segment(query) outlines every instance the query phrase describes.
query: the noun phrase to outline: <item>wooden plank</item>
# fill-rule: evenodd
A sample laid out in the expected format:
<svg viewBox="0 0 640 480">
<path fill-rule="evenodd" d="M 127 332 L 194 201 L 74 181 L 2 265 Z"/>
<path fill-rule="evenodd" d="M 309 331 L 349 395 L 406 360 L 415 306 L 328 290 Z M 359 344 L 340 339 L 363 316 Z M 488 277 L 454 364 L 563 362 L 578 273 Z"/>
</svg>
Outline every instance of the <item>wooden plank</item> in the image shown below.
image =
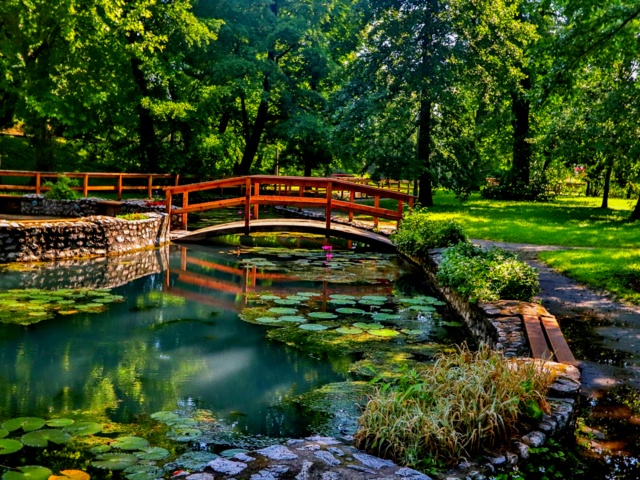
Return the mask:
<svg viewBox="0 0 640 480">
<path fill-rule="evenodd" d="M 36 187 L 32 186 L 18 185 L 0 185 L 0 190 L 36 190 Z M 47 188 L 43 187 L 42 186 L 41 190 L 45 190 Z"/>
<path fill-rule="evenodd" d="M 524 316 L 523 317 L 524 324 L 533 358 L 549 360 L 553 357 L 548 345 L 538 317 Z"/>
<path fill-rule="evenodd" d="M 332 182 L 328 182 L 326 189 L 326 209 L 325 213 L 326 219 L 326 228 L 328 231 L 331 227 L 332 202 L 332 186 L 333 186 Z"/>
<path fill-rule="evenodd" d="M 253 198 L 252 202 L 262 205 L 298 205 L 312 207 L 316 207 L 316 208 L 325 206 L 326 202 L 325 198 L 298 197 L 280 196 L 274 196 L 262 195 L 257 198 Z"/>
<path fill-rule="evenodd" d="M 379 209 L 380 209 L 379 203 L 380 199 L 380 198 L 377 194 L 374 199 L 374 208 Z M 377 228 L 379 224 L 379 218 L 377 215 L 373 217 L 374 228 Z"/>
<path fill-rule="evenodd" d="M 253 219 L 255 220 L 259 219 L 259 204 L 258 204 L 254 202 L 253 213 Z M 254 185 L 254 197 L 258 197 L 260 194 L 260 184 L 261 183 L 257 182 Z"/>
<path fill-rule="evenodd" d="M 85 199 L 88 195 L 89 181 L 89 176 L 86 174 L 84 174 L 83 181 L 83 197 L 85 197 Z"/>
<path fill-rule="evenodd" d="M 562 333 L 555 317 L 540 316 L 540 319 L 547 339 L 556 358 L 556 362 L 573 365 L 577 365 L 577 362 L 570 349 Z"/>
<path fill-rule="evenodd" d="M 121 175 L 118 176 L 117 191 L 117 199 L 120 200 L 122 199 L 122 189 L 123 185 L 122 184 L 123 180 L 123 176 Z"/>
<path fill-rule="evenodd" d="M 37 173 L 39 174 L 36 174 L 36 194 L 40 194 L 41 192 L 41 174 Z"/>
<path fill-rule="evenodd" d="M 148 177 L 147 190 L 147 194 L 149 199 L 153 199 L 152 195 L 153 179 L 153 175 L 149 175 Z"/>
<path fill-rule="evenodd" d="M 349 211 L 355 213 L 359 213 L 372 216 L 376 216 L 387 219 L 396 220 L 401 219 L 402 215 L 398 214 L 397 212 L 392 210 L 372 207 L 367 205 L 353 204 L 346 202 L 335 200 L 332 203 L 333 209 L 345 211 Z"/>
<path fill-rule="evenodd" d="M 212 181 L 174 187 L 169 187 L 164 190 L 171 191 L 174 195 L 178 193 L 196 191 L 211 189 L 244 185 L 247 177 L 237 177 L 233 178 Z"/>
<path fill-rule="evenodd" d="M 350 198 L 349 203 L 353 205 L 354 203 L 355 205 L 355 190 L 351 190 L 353 191 L 350 191 Z M 349 221 L 352 222 L 353 220 L 353 209 L 350 208 L 349 211 Z"/>
<path fill-rule="evenodd" d="M 191 205 L 186 208 L 175 209 L 171 211 L 174 214 L 179 214 L 195 212 L 219 208 L 223 208 L 242 205 L 244 204 L 245 200 L 244 198 L 234 198 L 232 199 L 219 200 L 217 201 L 204 203 Z"/>
<path fill-rule="evenodd" d="M 188 192 L 184 192 L 183 194 L 182 209 L 183 212 L 181 221 L 182 227 L 183 230 L 187 230 L 188 216 L 188 211 L 185 209 L 188 209 Z"/>
</svg>

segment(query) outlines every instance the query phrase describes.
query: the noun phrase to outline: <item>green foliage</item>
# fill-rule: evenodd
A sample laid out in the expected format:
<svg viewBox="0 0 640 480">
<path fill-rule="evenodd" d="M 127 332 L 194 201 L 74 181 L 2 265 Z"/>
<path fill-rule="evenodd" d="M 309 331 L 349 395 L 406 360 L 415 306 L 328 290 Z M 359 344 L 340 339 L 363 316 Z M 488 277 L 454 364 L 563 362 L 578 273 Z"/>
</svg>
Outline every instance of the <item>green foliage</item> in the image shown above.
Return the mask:
<svg viewBox="0 0 640 480">
<path fill-rule="evenodd" d="M 528 416 L 524 406 L 531 402 L 543 411 L 548 409 L 545 393 L 551 380 L 550 376 L 534 364 L 513 363 L 489 348 L 483 347 L 475 354 L 464 348 L 456 353 L 439 356 L 433 365 L 421 372 L 406 370 L 394 383 L 384 383 L 375 394 L 370 397 L 362 416 L 356 438 L 359 446 L 374 454 L 392 458 L 401 464 L 425 470 L 454 463 L 462 457 L 470 457 L 487 448 L 495 449 L 508 444 L 517 425 Z"/>
<path fill-rule="evenodd" d="M 77 198 L 80 196 L 71 188 L 79 186 L 78 181 L 70 178 L 65 175 L 58 175 L 56 182 L 45 182 L 43 186 L 51 189 L 45 192 L 45 197 L 50 199 L 59 200 L 72 200 Z"/>
<path fill-rule="evenodd" d="M 415 256 L 419 256 L 426 255 L 428 250 L 436 248 L 450 247 L 461 242 L 466 242 L 467 238 L 461 225 L 451 220 L 435 220 L 428 214 L 426 210 L 415 210 L 405 217 L 396 234 L 393 235 L 392 239 L 400 251 L 408 255 Z"/>
<path fill-rule="evenodd" d="M 536 180 L 528 183 L 528 184 L 508 182 L 506 181 L 496 185 L 487 185 L 482 189 L 481 194 L 484 198 L 501 200 L 524 201 L 533 201 L 540 202 L 549 201 L 551 196 L 548 190 L 548 184 L 541 180 Z"/>
<path fill-rule="evenodd" d="M 496 248 L 486 250 L 475 246 L 469 243 L 462 243 L 443 251 L 443 260 L 439 267 L 438 278 L 443 284 L 452 288 L 473 302 L 486 301 L 495 301 L 501 299 L 531 301 L 534 295 L 540 291 L 537 273 L 534 269 L 518 259 L 516 255 L 505 250 Z"/>
<path fill-rule="evenodd" d="M 520 466 L 513 471 L 499 474 L 494 477 L 497 480 L 557 480 L 561 479 L 570 480 L 581 478 L 588 473 L 587 466 L 579 459 L 576 447 L 562 444 L 550 438 L 543 447 L 533 448 L 529 449 L 530 457 Z"/>
<path fill-rule="evenodd" d="M 136 221 L 149 219 L 149 216 L 144 214 L 138 213 L 130 213 L 128 214 L 122 214 L 115 216 L 118 218 L 123 219 L 129 221 Z"/>
</svg>

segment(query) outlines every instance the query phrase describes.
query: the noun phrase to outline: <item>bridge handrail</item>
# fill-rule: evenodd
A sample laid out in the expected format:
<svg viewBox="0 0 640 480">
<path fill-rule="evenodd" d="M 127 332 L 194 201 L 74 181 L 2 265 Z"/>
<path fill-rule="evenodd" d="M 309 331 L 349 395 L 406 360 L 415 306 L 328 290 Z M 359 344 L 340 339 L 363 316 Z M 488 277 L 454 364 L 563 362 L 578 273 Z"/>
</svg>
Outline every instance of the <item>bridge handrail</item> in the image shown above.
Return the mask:
<svg viewBox="0 0 640 480">
<path fill-rule="evenodd" d="M 373 216 L 374 226 L 378 226 L 379 218 L 395 220 L 399 223 L 403 218 L 404 201 L 412 207 L 417 197 L 408 194 L 333 178 L 276 176 L 266 175 L 252 175 L 165 188 L 167 213 L 182 215 L 182 227 L 186 230 L 188 213 L 218 208 L 244 205 L 245 227 L 248 232 L 251 216 L 258 220 L 259 212 L 259 205 L 280 205 L 285 204 L 325 208 L 326 228 L 330 230 L 332 210 L 340 210 L 349 212 L 349 220 L 353 221 L 353 213 L 362 213 Z M 189 193 L 193 192 L 244 185 L 244 194 L 234 198 L 214 201 L 189 206 Z M 298 187 L 298 196 L 292 196 L 288 190 L 286 195 L 260 195 L 260 185 L 282 186 L 291 187 Z M 355 193 L 365 194 L 374 197 L 374 206 L 355 204 Z M 379 198 L 387 198 L 399 201 L 397 211 L 379 207 Z M 307 188 L 321 189 L 325 189 L 325 198 L 305 197 Z M 350 192 L 349 202 L 332 199 L 335 192 Z M 173 209 L 172 198 L 176 194 L 182 194 L 182 208 Z M 253 204 L 253 215 L 249 212 Z"/>
</svg>

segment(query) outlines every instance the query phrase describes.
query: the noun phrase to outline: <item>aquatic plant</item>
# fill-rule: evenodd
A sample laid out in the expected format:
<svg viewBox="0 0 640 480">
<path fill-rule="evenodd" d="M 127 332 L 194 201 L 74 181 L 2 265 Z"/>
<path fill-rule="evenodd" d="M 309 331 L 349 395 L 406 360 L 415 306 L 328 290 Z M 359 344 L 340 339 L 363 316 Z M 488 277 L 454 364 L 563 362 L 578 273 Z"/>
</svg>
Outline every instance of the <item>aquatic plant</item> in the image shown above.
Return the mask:
<svg viewBox="0 0 640 480">
<path fill-rule="evenodd" d="M 51 476 L 53 472 L 45 467 L 37 466 L 23 466 L 11 471 L 7 472 L 2 476 L 2 480 L 47 480 Z"/>
<path fill-rule="evenodd" d="M 543 368 L 533 363 L 514 363 L 486 346 L 474 353 L 464 346 L 456 354 L 439 355 L 435 363 L 422 372 L 407 371 L 393 383 L 392 388 L 383 387 L 370 397 L 362 416 L 356 438 L 358 446 L 374 454 L 389 457 L 402 464 L 420 467 L 423 458 L 452 464 L 462 457 L 471 457 L 486 448 L 497 448 L 508 443 L 532 405 L 541 413 L 549 408 L 545 395 L 552 378 Z"/>
<path fill-rule="evenodd" d="M 400 252 L 413 256 L 425 256 L 429 249 L 449 247 L 467 241 L 467 238 L 463 228 L 460 224 L 450 220 L 432 220 L 426 210 L 415 210 L 406 215 L 396 232 L 391 238 Z"/>
</svg>

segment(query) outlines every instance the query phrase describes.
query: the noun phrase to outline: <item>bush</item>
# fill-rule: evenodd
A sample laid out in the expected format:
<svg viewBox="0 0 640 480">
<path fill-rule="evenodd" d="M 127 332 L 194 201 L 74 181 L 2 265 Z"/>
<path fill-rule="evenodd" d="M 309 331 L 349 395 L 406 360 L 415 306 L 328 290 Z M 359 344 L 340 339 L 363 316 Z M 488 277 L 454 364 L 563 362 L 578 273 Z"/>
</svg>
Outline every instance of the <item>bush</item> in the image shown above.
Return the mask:
<svg viewBox="0 0 640 480">
<path fill-rule="evenodd" d="M 443 254 L 443 260 L 439 268 L 438 278 L 444 285 L 449 286 L 473 302 L 484 301 L 494 301 L 502 299 L 525 301 L 531 301 L 534 295 L 540 291 L 538 276 L 536 270 L 518 259 L 516 255 L 505 250 L 496 248 L 485 250 L 468 243 L 462 243 L 448 249 Z"/>
<path fill-rule="evenodd" d="M 461 242 L 466 242 L 467 238 L 461 225 L 451 220 L 431 220 L 425 210 L 418 210 L 412 212 L 404 219 L 395 235 L 393 235 L 392 239 L 402 253 L 413 256 L 426 255 L 428 249 L 448 247 L 455 245 Z"/>
<path fill-rule="evenodd" d="M 550 200 L 550 194 L 547 188 L 548 186 L 546 182 L 539 180 L 533 180 L 529 184 L 517 183 L 512 183 L 505 181 L 495 185 L 488 185 L 481 191 L 481 195 L 485 198 L 489 199 L 506 200 L 533 201 L 538 201 L 542 202 Z"/>
<path fill-rule="evenodd" d="M 128 213 L 130 214 L 126 214 L 116 215 L 116 218 L 123 219 L 129 221 L 134 221 L 145 220 L 149 218 L 149 216 L 141 213 Z"/>
<path fill-rule="evenodd" d="M 78 185 L 77 181 L 71 179 L 64 175 L 59 175 L 57 179 L 56 183 L 46 182 L 42 185 L 51 189 L 44 194 L 46 198 L 57 200 L 70 200 L 78 198 L 80 196 L 71 188 L 79 186 Z"/>
<path fill-rule="evenodd" d="M 454 463 L 463 457 L 469 458 L 485 449 L 497 449 L 508 444 L 522 422 L 532 419 L 540 419 L 549 408 L 545 395 L 552 378 L 548 370 L 535 363 L 511 362 L 488 347 L 482 347 L 478 353 L 471 353 L 465 345 L 458 353 L 439 356 L 433 365 L 423 372 L 409 371 L 390 387 L 386 384 L 370 397 L 360 420 L 360 428 L 356 434 L 358 446 L 383 457 L 390 457 L 401 464 L 425 470 Z"/>
</svg>

